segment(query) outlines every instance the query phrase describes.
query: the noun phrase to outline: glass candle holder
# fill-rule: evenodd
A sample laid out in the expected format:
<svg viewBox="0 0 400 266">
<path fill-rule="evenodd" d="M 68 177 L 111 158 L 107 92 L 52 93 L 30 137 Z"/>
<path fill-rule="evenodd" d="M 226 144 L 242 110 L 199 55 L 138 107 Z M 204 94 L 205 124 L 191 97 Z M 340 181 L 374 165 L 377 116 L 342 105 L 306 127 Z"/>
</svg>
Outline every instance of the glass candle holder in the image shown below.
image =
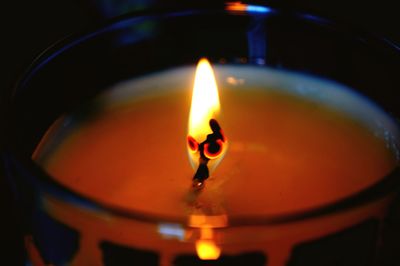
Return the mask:
<svg viewBox="0 0 400 266">
<path fill-rule="evenodd" d="M 215 8 L 207 8 L 145 12 L 122 17 L 86 34 L 70 37 L 50 47 L 33 63 L 16 86 L 9 115 L 8 144 L 5 159 L 15 184 L 19 202 L 24 212 L 27 254 L 32 265 L 260 265 L 381 265 L 390 259 L 386 252 L 385 224 L 397 196 L 399 186 L 398 159 L 399 129 L 396 120 L 400 111 L 397 105 L 399 80 L 397 70 L 400 63 L 398 49 L 387 41 L 318 17 L 274 7 L 241 3 L 227 3 Z M 199 139 L 187 131 L 192 87 L 197 75 L 195 65 L 200 58 L 208 58 L 213 68 L 221 102 L 221 116 L 211 117 L 218 127 L 210 119 L 207 138 Z M 216 164 L 215 142 L 227 149 Z M 193 188 L 193 182 L 201 180 L 202 188 Z M 211 100 L 208 93 L 202 109 Z M 199 82 L 209 77 L 199 76 Z"/>
</svg>

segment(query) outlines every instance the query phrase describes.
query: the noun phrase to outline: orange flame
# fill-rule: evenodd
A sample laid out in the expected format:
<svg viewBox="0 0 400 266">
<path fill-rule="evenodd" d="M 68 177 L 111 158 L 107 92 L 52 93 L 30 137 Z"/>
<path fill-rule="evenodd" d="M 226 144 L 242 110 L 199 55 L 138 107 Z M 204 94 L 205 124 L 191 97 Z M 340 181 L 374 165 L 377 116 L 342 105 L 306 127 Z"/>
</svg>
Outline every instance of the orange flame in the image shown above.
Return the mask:
<svg viewBox="0 0 400 266">
<path fill-rule="evenodd" d="M 218 121 L 220 110 L 220 104 L 218 90 L 213 70 L 208 60 L 202 57 L 197 66 L 194 83 L 188 127 L 188 136 L 187 140 L 188 144 L 188 152 L 191 164 L 195 169 L 199 164 L 200 155 L 199 150 L 199 145 L 205 141 L 208 135 L 213 133 L 210 123 L 211 120 Z M 204 155 L 212 161 L 209 164 L 210 171 L 214 168 L 222 158 L 227 148 L 225 136 L 221 141 L 216 141 L 213 146 L 214 150 L 208 149 L 208 145 L 204 143 Z"/>
<path fill-rule="evenodd" d="M 220 109 L 220 105 L 217 85 L 215 79 L 213 70 L 207 59 L 203 58 L 199 62 L 197 66 L 193 90 L 190 114 L 189 119 L 189 124 L 188 135 L 200 142 L 204 141 L 206 137 L 211 131 L 209 124 L 210 119 L 215 118 L 218 116 Z"/>
</svg>

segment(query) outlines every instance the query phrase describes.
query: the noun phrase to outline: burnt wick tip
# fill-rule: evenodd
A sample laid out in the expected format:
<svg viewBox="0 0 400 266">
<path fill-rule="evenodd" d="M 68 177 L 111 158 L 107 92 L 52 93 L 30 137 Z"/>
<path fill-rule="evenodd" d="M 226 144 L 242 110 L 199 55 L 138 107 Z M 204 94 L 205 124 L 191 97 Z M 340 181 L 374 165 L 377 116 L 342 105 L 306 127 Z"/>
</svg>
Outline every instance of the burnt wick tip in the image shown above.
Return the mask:
<svg viewBox="0 0 400 266">
<path fill-rule="evenodd" d="M 216 122 L 218 121 L 214 119 L 210 119 L 209 122 L 210 127 L 213 132 L 217 132 L 221 131 L 221 128 L 218 122 Z"/>
<path fill-rule="evenodd" d="M 204 182 L 209 176 L 209 170 L 206 162 L 201 162 L 193 178 L 194 179 L 201 181 L 199 182 Z"/>
</svg>

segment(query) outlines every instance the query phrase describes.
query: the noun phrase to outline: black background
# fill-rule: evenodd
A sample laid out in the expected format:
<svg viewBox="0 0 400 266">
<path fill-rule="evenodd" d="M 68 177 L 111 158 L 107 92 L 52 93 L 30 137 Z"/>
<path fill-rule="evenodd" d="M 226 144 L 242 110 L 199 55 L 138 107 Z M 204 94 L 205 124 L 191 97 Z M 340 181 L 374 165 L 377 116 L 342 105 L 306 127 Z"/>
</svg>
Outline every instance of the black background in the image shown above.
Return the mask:
<svg viewBox="0 0 400 266">
<path fill-rule="evenodd" d="M 1 9 L 2 28 L 0 32 L 1 52 L 0 62 L 2 75 L 0 75 L 0 115 L 1 121 L 0 132 L 3 132 L 5 110 L 12 87 L 18 77 L 34 58 L 45 48 L 55 41 L 72 33 L 79 32 L 94 26 L 107 18 L 117 15 L 123 11 L 112 12 L 105 15 L 98 6 L 102 3 L 108 2 L 117 5 L 122 3 L 129 7 L 125 1 L 117 0 L 112 1 L 78 0 L 14 0 L 12 1 L 3 1 Z M 292 2 L 288 1 L 264 1 L 267 3 L 289 5 L 297 8 L 303 11 L 320 15 L 349 24 L 359 26 L 367 30 L 387 37 L 396 43 L 400 43 L 400 16 L 395 1 L 338 1 L 333 0 L 323 1 L 301 0 Z M 18 219 L 18 213 L 13 203 L 13 197 L 4 178 L 0 174 L 0 232 L 1 240 L 0 255 L 1 265 L 22 265 L 23 259 L 23 244 L 19 234 Z M 400 265 L 400 262 L 393 262 L 393 265 Z M 163 1 L 164 6 L 168 1 Z M 181 0 L 186 3 L 189 0 Z M 3 142 L 4 137 L 0 135 Z"/>
</svg>

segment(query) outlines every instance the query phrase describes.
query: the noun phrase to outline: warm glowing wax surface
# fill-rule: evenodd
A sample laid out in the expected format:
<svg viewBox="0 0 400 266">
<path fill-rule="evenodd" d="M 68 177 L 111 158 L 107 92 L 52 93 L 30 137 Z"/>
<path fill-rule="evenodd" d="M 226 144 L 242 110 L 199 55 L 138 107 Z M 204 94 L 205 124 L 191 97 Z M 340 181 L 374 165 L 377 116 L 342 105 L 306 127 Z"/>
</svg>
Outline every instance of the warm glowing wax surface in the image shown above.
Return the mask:
<svg viewBox="0 0 400 266">
<path fill-rule="evenodd" d="M 237 215 L 259 215 L 278 214 L 301 210 L 332 202 L 361 190 L 375 183 L 394 167 L 395 159 L 383 141 L 359 123 L 334 110 L 298 97 L 277 91 L 262 90 L 256 86 L 249 87 L 245 78 L 224 79 L 218 83 L 223 117 L 221 124 L 230 142 L 230 146 L 223 160 L 209 179 L 196 204 L 201 205 L 206 213 L 226 212 L 231 218 Z M 194 172 L 187 158 L 186 141 L 188 114 L 190 109 L 191 75 L 187 75 L 187 80 L 172 90 L 158 89 L 169 84 L 153 77 L 147 81 L 141 81 L 141 88 L 147 83 L 158 84 L 153 93 L 131 99 L 120 97 L 121 101 L 111 100 L 111 96 L 102 98 L 103 108 L 74 127 L 67 124 L 75 119 L 60 120 L 44 138 L 34 157 L 50 174 L 67 187 L 102 202 L 137 211 L 184 218 L 191 210 L 189 190 Z M 51 142 L 61 129 L 69 128 L 70 132 L 57 146 Z M 135 81 L 120 86 L 125 90 L 135 86 Z"/>
</svg>

